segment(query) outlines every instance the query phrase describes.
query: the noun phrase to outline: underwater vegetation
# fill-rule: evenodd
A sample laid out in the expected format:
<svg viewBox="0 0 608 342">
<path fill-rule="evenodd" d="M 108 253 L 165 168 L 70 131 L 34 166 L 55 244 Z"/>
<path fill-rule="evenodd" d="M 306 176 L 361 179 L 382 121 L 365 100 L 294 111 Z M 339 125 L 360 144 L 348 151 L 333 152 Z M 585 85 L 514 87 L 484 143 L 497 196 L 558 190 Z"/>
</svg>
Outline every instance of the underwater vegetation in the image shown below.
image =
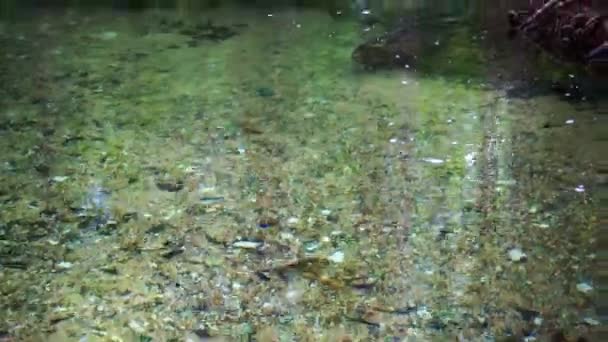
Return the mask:
<svg viewBox="0 0 608 342">
<path fill-rule="evenodd" d="M 504 53 L 465 20 L 447 20 L 431 31 L 422 24 L 392 25 L 393 16 L 362 20 L 356 3 L 343 4 L 357 15 L 336 16 L 306 0 L 291 6 L 215 6 L 215 2 L 178 1 L 175 10 L 166 1 L 129 1 L 112 4 L 139 11 L 75 8 L 65 11 L 49 8 L 1 21 L 0 113 L 0 339 L 20 341 L 278 341 L 593 340 L 601 320 L 593 307 L 599 289 L 594 273 L 597 215 L 596 182 L 602 179 L 594 162 L 602 151 L 593 140 L 600 136 L 597 114 L 606 106 L 605 98 L 581 91 L 576 101 L 562 93 L 539 91 L 511 76 L 522 70 L 521 55 Z M 388 1 L 368 4 L 372 13 L 406 10 L 433 12 L 421 3 Z M 537 84 L 550 84 L 565 73 L 539 58 L 527 60 L 542 70 Z M 435 6 L 438 17 L 461 14 L 468 8 L 464 1 Z M 334 14 L 341 1 L 323 2 Z M 410 56 L 414 62 L 406 69 L 402 59 Z M 584 77 L 572 73 L 573 84 Z"/>
</svg>

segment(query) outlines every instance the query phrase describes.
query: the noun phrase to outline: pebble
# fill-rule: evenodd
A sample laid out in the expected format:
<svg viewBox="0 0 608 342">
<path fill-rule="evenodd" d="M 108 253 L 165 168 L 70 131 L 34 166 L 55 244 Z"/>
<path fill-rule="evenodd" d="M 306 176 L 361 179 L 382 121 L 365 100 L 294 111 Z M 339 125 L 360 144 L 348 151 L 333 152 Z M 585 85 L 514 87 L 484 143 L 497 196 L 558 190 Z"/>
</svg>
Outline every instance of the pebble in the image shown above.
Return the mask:
<svg viewBox="0 0 608 342">
<path fill-rule="evenodd" d="M 578 291 L 584 293 L 588 293 L 592 291 L 593 289 L 594 288 L 590 285 L 586 283 L 578 283 L 576 287 Z"/>
<path fill-rule="evenodd" d="M 601 323 L 597 320 L 589 317 L 587 317 L 583 319 L 583 322 L 587 324 L 592 326 L 596 326 L 600 324 Z"/>
<path fill-rule="evenodd" d="M 288 290 L 285 295 L 286 299 L 291 303 L 294 304 L 298 302 L 301 298 L 302 296 L 302 292 L 303 291 L 299 290 L 291 289 L 293 290 Z"/>
<path fill-rule="evenodd" d="M 524 261 L 527 257 L 527 256 L 521 249 L 517 248 L 512 248 L 514 249 L 509 250 L 508 255 L 510 260 L 515 262 Z"/>
<path fill-rule="evenodd" d="M 238 241 L 233 244 L 233 247 L 247 249 L 256 249 L 262 245 L 262 242 L 246 241 Z"/>
<path fill-rule="evenodd" d="M 146 331 L 143 325 L 138 322 L 134 320 L 130 320 L 132 321 L 129 321 L 128 326 L 134 331 L 139 334 L 143 334 Z"/>
<path fill-rule="evenodd" d="M 261 309 L 263 314 L 269 315 L 273 314 L 273 313 L 275 309 L 274 305 L 268 302 L 266 302 L 262 305 Z"/>
<path fill-rule="evenodd" d="M 315 240 L 311 240 L 304 243 L 304 248 L 306 252 L 311 253 L 315 251 L 320 247 L 320 243 L 319 242 Z"/>
<path fill-rule="evenodd" d="M 444 163 L 444 160 L 435 158 L 423 158 L 422 161 L 432 164 L 439 165 Z"/>
<path fill-rule="evenodd" d="M 62 261 L 57 264 L 57 267 L 63 269 L 69 269 L 73 267 L 73 264 L 70 262 Z"/>
<path fill-rule="evenodd" d="M 280 239 L 283 240 L 287 241 L 294 240 L 295 238 L 293 234 L 288 232 L 281 232 L 279 235 Z"/>
<path fill-rule="evenodd" d="M 325 209 L 321 211 L 321 214 L 324 216 L 329 216 L 331 214 L 331 210 Z"/>
<path fill-rule="evenodd" d="M 341 263 L 343 262 L 345 257 L 344 252 L 340 251 L 336 251 L 327 258 L 328 260 L 333 262 L 336 263 Z"/>
<path fill-rule="evenodd" d="M 287 224 L 291 226 L 296 225 L 299 223 L 299 219 L 296 217 L 291 217 L 287 219 Z"/>
<path fill-rule="evenodd" d="M 56 176 L 52 178 L 52 181 L 58 183 L 60 183 L 65 181 L 70 177 L 64 176 Z"/>
</svg>

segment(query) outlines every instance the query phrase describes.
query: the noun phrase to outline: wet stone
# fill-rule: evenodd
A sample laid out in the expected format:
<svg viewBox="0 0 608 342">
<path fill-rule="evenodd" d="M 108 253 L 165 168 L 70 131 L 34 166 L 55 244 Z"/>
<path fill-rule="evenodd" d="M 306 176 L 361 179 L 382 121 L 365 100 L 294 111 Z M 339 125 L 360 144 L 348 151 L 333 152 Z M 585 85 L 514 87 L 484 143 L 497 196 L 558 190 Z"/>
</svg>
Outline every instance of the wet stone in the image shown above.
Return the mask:
<svg viewBox="0 0 608 342">
<path fill-rule="evenodd" d="M 521 249 L 517 248 L 514 248 L 508 251 L 508 256 L 511 261 L 516 262 L 521 262 L 526 261 L 527 257 L 527 256 Z"/>
<path fill-rule="evenodd" d="M 590 284 L 586 283 L 583 282 L 576 285 L 576 287 L 578 291 L 586 294 L 591 292 L 593 291 L 593 287 Z"/>
<path fill-rule="evenodd" d="M 241 240 L 243 241 L 238 241 L 233 243 L 232 246 L 236 248 L 247 249 L 256 249 L 262 246 L 264 242 L 258 241 L 251 241 Z"/>
<path fill-rule="evenodd" d="M 183 189 L 184 185 L 182 181 L 178 180 L 157 180 L 155 183 L 158 189 L 169 192 L 177 192 Z"/>
<path fill-rule="evenodd" d="M 304 242 L 303 246 L 305 251 L 308 253 L 312 253 L 316 251 L 320 248 L 321 244 L 317 241 L 315 240 L 312 240 Z"/>
</svg>

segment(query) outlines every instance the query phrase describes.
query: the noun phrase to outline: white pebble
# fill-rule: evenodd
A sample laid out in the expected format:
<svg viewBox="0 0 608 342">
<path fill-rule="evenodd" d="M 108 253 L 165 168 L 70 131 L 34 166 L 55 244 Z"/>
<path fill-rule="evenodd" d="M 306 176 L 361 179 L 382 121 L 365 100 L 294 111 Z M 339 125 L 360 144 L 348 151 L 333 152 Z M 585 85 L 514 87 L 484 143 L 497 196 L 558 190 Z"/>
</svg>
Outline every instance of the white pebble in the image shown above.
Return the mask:
<svg viewBox="0 0 608 342">
<path fill-rule="evenodd" d="M 584 318 L 583 321 L 587 324 L 592 326 L 596 326 L 600 324 L 600 322 L 598 320 L 588 317 Z"/>
<path fill-rule="evenodd" d="M 238 241 L 233 244 L 233 247 L 247 249 L 255 249 L 261 246 L 262 244 L 261 242 L 245 241 Z"/>
<path fill-rule="evenodd" d="M 58 268 L 67 269 L 68 269 L 72 268 L 73 264 L 71 262 L 61 261 L 63 262 L 59 262 L 57 265 Z"/>
<path fill-rule="evenodd" d="M 336 251 L 327 258 L 329 260 L 335 263 L 342 263 L 344 260 L 345 255 L 344 254 L 342 251 Z"/>
<path fill-rule="evenodd" d="M 134 320 L 130 320 L 132 321 L 129 321 L 128 326 L 134 331 L 139 334 L 143 334 L 146 331 L 143 325 L 138 322 Z"/>
<path fill-rule="evenodd" d="M 514 249 L 509 250 L 508 255 L 510 260 L 516 262 L 524 260 L 527 256 L 522 250 L 518 248 L 514 248 Z"/>
<path fill-rule="evenodd" d="M 292 240 L 295 238 L 293 234 L 288 232 L 281 232 L 280 235 L 279 234 L 281 240 L 287 240 L 285 241 Z"/>
<path fill-rule="evenodd" d="M 291 217 L 287 219 L 287 224 L 290 225 L 297 225 L 299 223 L 299 219 L 296 217 Z"/>
<path fill-rule="evenodd" d="M 436 158 L 423 158 L 422 160 L 429 163 L 439 165 L 444 163 L 444 160 Z"/>
<path fill-rule="evenodd" d="M 590 285 L 586 283 L 578 283 L 576 287 L 578 291 L 584 293 L 588 293 L 592 291 L 593 289 L 594 288 Z"/>
</svg>

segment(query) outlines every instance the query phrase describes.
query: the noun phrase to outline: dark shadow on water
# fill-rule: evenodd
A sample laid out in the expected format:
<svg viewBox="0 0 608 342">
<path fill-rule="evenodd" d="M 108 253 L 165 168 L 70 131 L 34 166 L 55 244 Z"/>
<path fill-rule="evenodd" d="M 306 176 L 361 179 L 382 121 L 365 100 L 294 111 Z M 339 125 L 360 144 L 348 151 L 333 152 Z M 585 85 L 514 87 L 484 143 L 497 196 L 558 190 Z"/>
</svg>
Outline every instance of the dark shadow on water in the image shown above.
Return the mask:
<svg viewBox="0 0 608 342">
<path fill-rule="evenodd" d="M 184 0 L 180 1 L 158 0 L 106 0 L 88 1 L 66 0 L 30 0 L 24 1 L 8 0 L 1 3 L 0 18 L 16 20 L 22 14 L 44 8 L 72 9 L 93 8 L 105 9 L 110 8 L 122 11 L 140 11 L 150 9 L 176 9 L 182 12 L 193 14 L 222 6 L 254 8 L 264 10 L 281 8 L 296 11 L 303 9 L 315 9 L 326 13 L 336 20 L 357 20 L 361 31 L 361 44 L 389 32 L 406 28 L 410 31 L 412 41 L 407 47 L 417 57 L 414 69 L 423 77 L 442 77 L 473 86 L 498 88 L 506 90 L 508 95 L 519 98 L 528 98 L 540 95 L 555 94 L 566 100 L 584 100 L 607 97 L 608 89 L 601 80 L 591 78 L 582 67 L 562 63 L 541 52 L 532 44 L 521 37 L 509 38 L 507 16 L 508 10 L 526 8 L 528 1 L 522 0 L 495 1 L 473 0 L 438 1 L 308 0 Z"/>
<path fill-rule="evenodd" d="M 389 48 L 388 56 L 397 55 L 407 52 L 414 56 L 415 65 L 405 65 L 424 77 L 440 77 L 477 87 L 505 90 L 508 97 L 527 99 L 538 96 L 554 95 L 563 100 L 577 102 L 605 98 L 608 94 L 608 87 L 605 81 L 589 74 L 583 66 L 561 61 L 542 51 L 535 44 L 523 37 L 510 35 L 506 14 L 510 8 L 526 8 L 517 1 L 512 1 L 512 6 L 502 4 L 492 8 L 486 8 L 478 1 L 458 1 L 456 6 L 450 8 L 428 4 L 412 9 L 382 13 L 372 24 L 361 20 L 361 45 L 374 47 L 385 44 L 378 43 L 378 36 L 382 41 L 403 39 L 405 47 L 398 49 Z M 404 66 L 387 63 L 382 68 L 398 69 Z M 363 68 L 369 69 L 369 65 Z"/>
</svg>

